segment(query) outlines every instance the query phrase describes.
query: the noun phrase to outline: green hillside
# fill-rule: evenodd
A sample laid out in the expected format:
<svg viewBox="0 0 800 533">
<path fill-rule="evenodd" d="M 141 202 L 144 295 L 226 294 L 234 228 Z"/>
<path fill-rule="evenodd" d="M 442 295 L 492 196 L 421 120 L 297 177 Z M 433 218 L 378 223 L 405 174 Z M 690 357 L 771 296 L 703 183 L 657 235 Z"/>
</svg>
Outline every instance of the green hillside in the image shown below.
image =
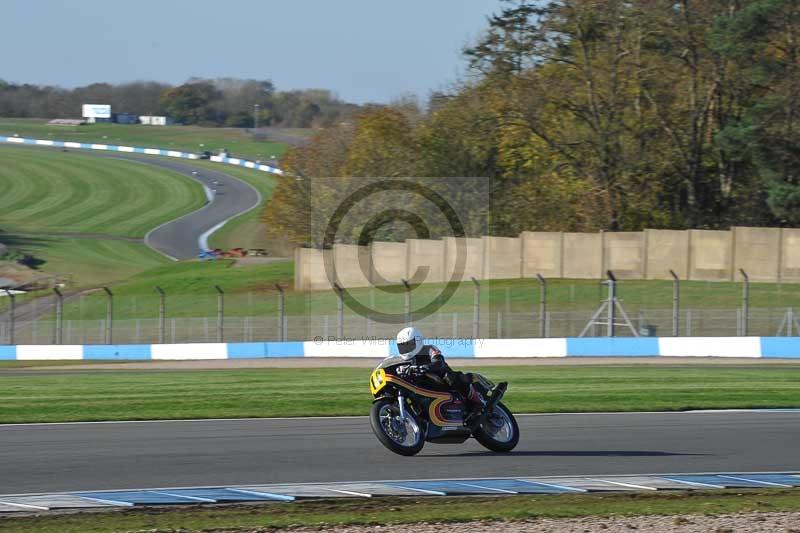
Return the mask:
<svg viewBox="0 0 800 533">
<path fill-rule="evenodd" d="M 124 279 L 138 272 L 169 261 L 146 246 L 140 241 L 150 229 L 202 206 L 206 200 L 202 187 L 188 178 L 179 174 L 132 162 L 92 157 L 83 154 L 0 146 L 0 241 L 10 244 L 15 251 L 34 256 L 38 270 L 69 280 L 71 287 L 94 285 Z"/>
<path fill-rule="evenodd" d="M 0 182 L 3 192 L 0 196 L 0 228 L 7 232 L 42 233 L 91 233 L 130 237 L 142 237 L 153 227 L 201 207 L 206 200 L 202 187 L 190 179 L 179 174 L 132 162 L 99 158 L 81 154 L 7 147 L 0 147 Z"/>
</svg>

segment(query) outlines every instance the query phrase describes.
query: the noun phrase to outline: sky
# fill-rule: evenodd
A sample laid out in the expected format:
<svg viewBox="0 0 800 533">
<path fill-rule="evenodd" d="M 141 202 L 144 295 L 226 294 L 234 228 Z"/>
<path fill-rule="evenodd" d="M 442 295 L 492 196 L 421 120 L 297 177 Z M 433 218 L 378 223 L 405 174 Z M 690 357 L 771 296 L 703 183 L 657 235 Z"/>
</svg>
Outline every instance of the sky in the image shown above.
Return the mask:
<svg viewBox="0 0 800 533">
<path fill-rule="evenodd" d="M 0 78 L 10 82 L 44 84 L 74 87 L 95 82 L 150 80 L 179 84 L 193 76 L 271 79 L 278 90 L 313 88 L 329 89 L 347 101 L 385 103 L 411 92 L 425 99 L 431 91 L 446 89 L 467 72 L 461 49 L 476 40 L 487 27 L 487 17 L 501 8 L 501 0 L 281 0 L 139 0 L 128 2 L 101 0 L 3 0 L 0 22 L 0 46 L 6 52 L 0 66 Z"/>
</svg>

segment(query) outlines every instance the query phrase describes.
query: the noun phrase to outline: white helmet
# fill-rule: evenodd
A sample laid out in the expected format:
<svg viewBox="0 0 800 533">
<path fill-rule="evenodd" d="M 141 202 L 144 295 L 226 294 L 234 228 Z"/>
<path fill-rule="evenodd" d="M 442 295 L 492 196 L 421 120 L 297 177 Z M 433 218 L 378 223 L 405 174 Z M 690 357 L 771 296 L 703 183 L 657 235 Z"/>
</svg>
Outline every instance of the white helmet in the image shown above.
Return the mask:
<svg viewBox="0 0 800 533">
<path fill-rule="evenodd" d="M 420 331 L 413 327 L 406 327 L 397 334 L 396 340 L 399 354 L 403 359 L 410 360 L 419 353 L 423 346 L 424 342 L 424 338 Z"/>
</svg>

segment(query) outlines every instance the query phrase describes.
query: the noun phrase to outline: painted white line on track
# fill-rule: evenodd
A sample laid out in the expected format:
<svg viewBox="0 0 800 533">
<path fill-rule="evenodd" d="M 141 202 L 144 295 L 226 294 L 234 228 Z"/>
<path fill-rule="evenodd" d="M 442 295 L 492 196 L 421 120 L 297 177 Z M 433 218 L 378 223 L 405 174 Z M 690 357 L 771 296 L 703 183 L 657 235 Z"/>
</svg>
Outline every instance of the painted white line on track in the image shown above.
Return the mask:
<svg viewBox="0 0 800 533">
<path fill-rule="evenodd" d="M 295 497 L 287 495 L 278 494 L 261 491 L 250 490 L 241 488 L 236 488 L 226 487 L 225 490 L 246 494 L 257 495 L 257 496 L 268 497 L 285 501 L 294 501 Z M 210 487 L 201 487 L 204 488 L 212 488 Z M 191 487 L 185 487 L 188 488 L 193 488 Z"/>
<path fill-rule="evenodd" d="M 44 510 L 46 511 L 51 509 L 45 506 L 39 506 L 27 504 L 23 504 L 19 503 L 0 500 L 0 504 L 36 510 Z"/>
<path fill-rule="evenodd" d="M 702 487 L 721 489 L 726 488 L 722 485 L 718 485 L 707 483 L 701 482 L 691 481 L 665 476 L 658 476 L 667 480 L 679 483 L 683 483 L 688 485 Z M 690 475 L 695 475 L 693 474 L 687 474 Z"/>
<path fill-rule="evenodd" d="M 395 487 L 407 490 L 414 491 L 426 494 L 433 495 L 446 496 L 445 492 L 431 490 L 405 486 L 398 485 L 394 485 Z"/>
<path fill-rule="evenodd" d="M 749 479 L 744 477 L 740 477 L 727 475 L 719 475 L 719 477 L 734 480 L 760 484 L 768 486 L 772 486 L 784 488 L 791 488 L 794 486 L 783 484 L 753 479 Z"/>
<path fill-rule="evenodd" d="M 640 485 L 628 483 L 613 481 L 602 478 L 585 478 L 589 481 L 597 481 L 614 485 L 631 488 L 643 490 L 650 490 L 654 491 L 658 490 L 657 488 Z"/>
<path fill-rule="evenodd" d="M 372 494 L 363 493 L 352 491 L 339 489 L 326 488 L 322 489 L 325 490 L 342 494 L 355 496 L 362 497 L 371 498 Z"/>
<path fill-rule="evenodd" d="M 217 503 L 217 500 L 209 498 L 198 497 L 178 494 L 173 493 L 164 491 L 147 491 L 155 494 L 159 494 L 179 498 L 183 498 L 196 501 L 208 503 Z"/>
<path fill-rule="evenodd" d="M 502 493 L 513 494 L 518 494 L 518 492 L 510 490 L 488 487 L 483 486 L 469 483 L 461 482 L 457 482 L 454 484 L 458 485 L 485 490 Z"/>
<path fill-rule="evenodd" d="M 589 492 L 585 489 L 576 487 L 572 487 L 539 481 L 538 482 L 538 478 L 523 479 L 519 478 L 504 478 L 507 479 L 514 479 L 517 481 L 534 485 L 538 485 L 551 487 L 571 492 Z M 542 478 L 545 479 L 551 479 L 549 478 Z"/>
<path fill-rule="evenodd" d="M 78 497 L 92 501 L 111 505 L 124 506 L 131 507 L 135 505 L 130 502 L 106 499 L 87 496 L 77 494 Z M 58 494 L 71 494 L 69 493 L 55 493 Z"/>
</svg>

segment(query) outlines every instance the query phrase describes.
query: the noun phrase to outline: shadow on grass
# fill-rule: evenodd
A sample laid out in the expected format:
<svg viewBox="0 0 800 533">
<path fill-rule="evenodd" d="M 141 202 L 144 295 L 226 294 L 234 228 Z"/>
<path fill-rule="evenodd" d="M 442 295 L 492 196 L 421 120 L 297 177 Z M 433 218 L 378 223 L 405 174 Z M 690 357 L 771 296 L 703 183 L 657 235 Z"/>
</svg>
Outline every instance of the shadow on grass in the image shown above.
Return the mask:
<svg viewBox="0 0 800 533">
<path fill-rule="evenodd" d="M 41 247 L 46 246 L 49 241 L 49 239 L 22 234 L 8 233 L 0 229 L 0 243 L 8 247 L 9 252 L 5 257 L 6 260 L 10 260 L 35 270 L 44 265 L 46 261 L 31 254 L 20 251 L 19 248 L 30 247 Z"/>
<path fill-rule="evenodd" d="M 429 455 L 424 455 L 419 457 L 440 457 L 444 455 L 451 457 L 477 457 L 500 456 L 527 457 L 612 457 L 656 457 L 679 456 L 704 456 L 708 454 L 700 453 L 686 453 L 655 451 L 625 450 L 593 450 L 589 451 L 581 450 L 533 450 L 531 451 L 514 451 L 506 453 L 490 452 L 491 451 L 479 452 L 468 452 L 453 454 Z"/>
</svg>

